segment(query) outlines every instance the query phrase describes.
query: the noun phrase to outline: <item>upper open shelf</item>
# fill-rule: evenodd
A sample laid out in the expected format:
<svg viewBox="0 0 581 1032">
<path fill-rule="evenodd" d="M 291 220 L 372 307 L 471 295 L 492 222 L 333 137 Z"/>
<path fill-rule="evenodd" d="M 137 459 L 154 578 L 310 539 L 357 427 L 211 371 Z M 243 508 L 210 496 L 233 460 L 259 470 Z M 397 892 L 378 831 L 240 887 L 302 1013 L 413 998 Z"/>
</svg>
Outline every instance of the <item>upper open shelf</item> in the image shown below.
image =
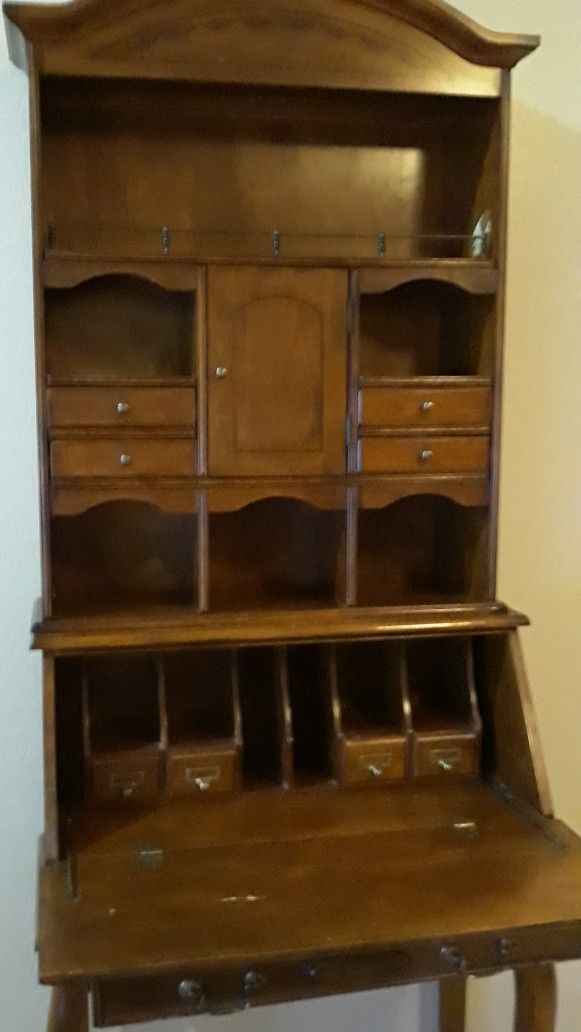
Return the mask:
<svg viewBox="0 0 581 1032">
<path fill-rule="evenodd" d="M 169 259 L 338 262 L 358 264 L 408 260 L 495 260 L 499 168 L 499 99 L 391 94 L 389 105 L 382 94 L 372 91 L 297 89 L 204 85 L 187 83 L 45 78 L 41 83 L 45 256 Z"/>
</svg>

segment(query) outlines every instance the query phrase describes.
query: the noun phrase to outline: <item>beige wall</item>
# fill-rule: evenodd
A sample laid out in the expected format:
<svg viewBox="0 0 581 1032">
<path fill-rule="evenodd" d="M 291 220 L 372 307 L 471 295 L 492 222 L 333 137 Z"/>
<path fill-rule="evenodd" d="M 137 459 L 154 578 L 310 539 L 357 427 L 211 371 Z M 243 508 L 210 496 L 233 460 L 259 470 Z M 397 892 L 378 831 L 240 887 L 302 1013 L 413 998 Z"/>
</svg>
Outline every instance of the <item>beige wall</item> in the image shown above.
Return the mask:
<svg viewBox="0 0 581 1032">
<path fill-rule="evenodd" d="M 579 473 L 581 390 L 581 337 L 578 326 L 581 237 L 581 85 L 577 67 L 581 62 L 581 0 L 463 0 L 463 10 L 492 28 L 543 33 L 544 46 L 515 72 L 508 306 L 508 320 L 500 550 L 499 596 L 532 615 L 533 627 L 523 635 L 536 706 L 557 812 L 581 831 L 581 788 L 578 765 L 581 730 L 581 480 Z M 47 997 L 35 984 L 33 952 L 35 839 L 41 825 L 41 767 L 38 657 L 27 652 L 30 605 L 39 585 L 34 416 L 26 83 L 23 75 L 8 65 L 3 39 L 0 43 L 0 341 L 0 671 L 0 951 L 0 1028 L 9 1032 L 43 1032 Z M 413 988 L 269 1010 L 230 1018 L 164 1024 L 164 1032 L 374 1032 L 436 1032 L 433 990 Z M 469 1032 L 510 1032 L 511 979 L 508 975 L 472 984 Z M 581 1032 L 581 964 L 560 967 L 559 1032 Z"/>
</svg>

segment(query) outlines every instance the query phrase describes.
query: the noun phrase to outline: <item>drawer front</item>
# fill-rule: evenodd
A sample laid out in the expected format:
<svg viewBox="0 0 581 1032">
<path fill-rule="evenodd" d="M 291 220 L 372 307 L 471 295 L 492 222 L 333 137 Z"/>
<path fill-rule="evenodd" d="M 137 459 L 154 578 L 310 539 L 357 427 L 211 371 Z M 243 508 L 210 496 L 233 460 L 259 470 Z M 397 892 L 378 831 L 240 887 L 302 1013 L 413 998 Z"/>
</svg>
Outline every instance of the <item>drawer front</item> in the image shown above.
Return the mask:
<svg viewBox="0 0 581 1032">
<path fill-rule="evenodd" d="M 238 786 L 238 750 L 233 746 L 223 750 L 197 751 L 169 750 L 166 763 L 166 791 L 169 796 L 178 796 L 232 791 Z"/>
<path fill-rule="evenodd" d="M 140 755 L 133 754 L 127 757 L 93 756 L 89 763 L 89 791 L 93 799 L 98 802 L 111 802 L 149 800 L 159 795 L 162 776 L 161 755 L 152 753 Z"/>
<path fill-rule="evenodd" d="M 362 388 L 359 397 L 359 423 L 366 427 L 417 427 L 436 428 L 445 426 L 454 427 L 486 427 L 490 425 L 492 391 L 485 387 L 455 387 L 444 389 L 434 389 L 375 387 Z"/>
<path fill-rule="evenodd" d="M 406 773 L 406 738 L 402 737 L 346 739 L 344 745 L 344 781 L 349 784 L 402 780 Z"/>
<path fill-rule="evenodd" d="M 360 455 L 360 470 L 365 473 L 467 473 L 486 472 L 489 464 L 489 438 L 484 436 L 456 437 L 433 436 L 429 437 L 378 436 L 365 438 L 359 443 Z"/>
<path fill-rule="evenodd" d="M 475 733 L 443 736 L 416 734 L 414 746 L 413 771 L 415 777 L 427 777 L 474 776 L 479 772 L 480 752 L 478 737 Z"/>
<path fill-rule="evenodd" d="M 105 983 L 93 987 L 93 999 L 97 1028 L 171 1017 L 209 1012 L 216 1014 L 245 1010 L 249 1006 L 265 1005 L 291 999 L 312 998 L 376 988 L 409 980 L 413 972 L 412 958 L 402 951 L 386 950 L 359 955 L 346 955 L 294 963 L 266 964 L 256 968 L 234 968 L 218 971 L 186 972 L 171 976 L 144 978 Z"/>
<path fill-rule="evenodd" d="M 195 441 L 185 438 L 142 438 L 117 437 L 94 439 L 61 439 L 53 441 L 51 447 L 51 472 L 53 477 L 59 478 L 122 477 L 126 478 L 151 477 L 183 477 L 195 475 L 196 469 Z"/>
<path fill-rule="evenodd" d="M 193 388 L 103 387 L 63 387 L 47 389 L 48 425 L 56 428 L 114 426 L 140 427 L 155 426 L 182 426 L 193 427 L 195 420 L 195 392 Z"/>
</svg>

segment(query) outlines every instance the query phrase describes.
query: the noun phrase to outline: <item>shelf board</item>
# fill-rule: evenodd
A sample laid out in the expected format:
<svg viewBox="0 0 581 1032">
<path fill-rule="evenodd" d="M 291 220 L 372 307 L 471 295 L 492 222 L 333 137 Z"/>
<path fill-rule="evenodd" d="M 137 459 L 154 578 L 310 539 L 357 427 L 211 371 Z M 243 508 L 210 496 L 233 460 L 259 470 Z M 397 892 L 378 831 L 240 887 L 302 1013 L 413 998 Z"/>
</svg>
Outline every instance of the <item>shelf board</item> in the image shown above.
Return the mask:
<svg viewBox="0 0 581 1032">
<path fill-rule="evenodd" d="M 205 644 L 222 646 L 366 638 L 371 639 L 391 636 L 430 635 L 505 631 L 529 623 L 527 618 L 498 602 L 479 604 L 401 607 L 309 609 L 309 619 L 305 621 L 305 610 L 259 610 L 237 613 L 201 613 L 189 607 L 168 607 L 149 610 L 53 618 L 33 617 L 32 647 L 54 653 L 63 653 L 104 648 L 162 648 L 168 646 Z"/>
<path fill-rule="evenodd" d="M 387 273 L 394 286 L 401 275 L 403 283 L 409 278 L 434 278 L 464 286 L 469 290 L 474 285 L 475 292 L 496 293 L 498 278 L 496 263 L 488 259 L 456 258 L 394 258 L 364 257 L 353 254 L 338 254 L 324 253 L 305 255 L 230 254 L 209 248 L 192 250 L 162 257 L 159 252 L 134 253 L 130 250 L 110 253 L 84 250 L 51 249 L 43 259 L 43 283 L 46 288 L 72 287 L 89 278 L 101 275 L 144 275 L 171 289 L 192 289 L 192 278 L 196 265 L 210 264 L 344 267 L 363 270 L 365 292 L 373 292 L 374 273 Z"/>
<path fill-rule="evenodd" d="M 362 375 L 359 379 L 359 388 L 375 387 L 380 388 L 397 388 L 414 387 L 419 389 L 464 388 L 481 388 L 490 389 L 494 381 L 489 377 L 458 375 L 442 375 L 407 377 L 369 376 Z"/>
<path fill-rule="evenodd" d="M 87 376 L 79 377 L 55 377 L 47 376 L 47 387 L 54 388 L 69 387 L 88 388 L 105 387 L 118 388 L 141 387 L 196 387 L 196 381 L 194 377 L 186 376 L 164 377 L 158 378 L 102 377 L 98 376 L 94 377 Z"/>
</svg>

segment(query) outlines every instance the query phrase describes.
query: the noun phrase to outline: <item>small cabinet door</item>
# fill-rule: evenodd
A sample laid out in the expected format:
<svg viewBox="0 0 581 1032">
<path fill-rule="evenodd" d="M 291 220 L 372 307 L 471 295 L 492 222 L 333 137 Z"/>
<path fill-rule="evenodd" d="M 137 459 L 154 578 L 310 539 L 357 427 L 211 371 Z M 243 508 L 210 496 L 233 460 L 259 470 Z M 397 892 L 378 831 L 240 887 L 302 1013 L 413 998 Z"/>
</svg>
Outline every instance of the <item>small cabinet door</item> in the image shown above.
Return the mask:
<svg viewBox="0 0 581 1032">
<path fill-rule="evenodd" d="M 346 470 L 345 440 L 347 341 L 347 272 L 340 270 L 253 267 L 214 267 L 209 270 L 208 299 L 208 340 L 209 472 L 211 476 L 340 474 Z"/>
</svg>

